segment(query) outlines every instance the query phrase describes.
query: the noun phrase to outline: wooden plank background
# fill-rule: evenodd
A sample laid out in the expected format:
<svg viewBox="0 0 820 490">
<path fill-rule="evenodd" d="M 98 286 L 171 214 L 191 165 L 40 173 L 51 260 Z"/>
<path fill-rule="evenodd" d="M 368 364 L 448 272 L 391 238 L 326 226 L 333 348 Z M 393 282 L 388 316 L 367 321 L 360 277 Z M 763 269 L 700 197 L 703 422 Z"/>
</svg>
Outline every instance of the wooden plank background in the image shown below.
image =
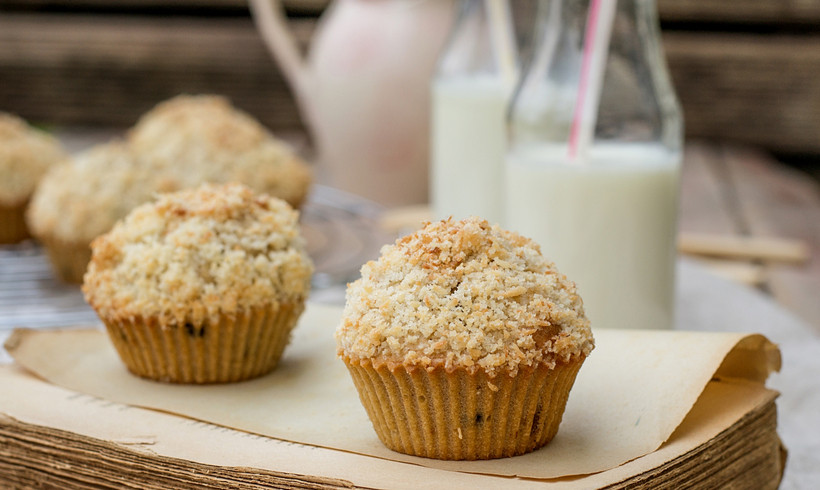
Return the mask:
<svg viewBox="0 0 820 490">
<path fill-rule="evenodd" d="M 778 151 L 820 154 L 820 40 L 820 35 L 760 35 L 729 33 L 671 32 L 663 34 L 670 68 L 678 94 L 682 102 L 688 136 L 745 143 Z"/>
<path fill-rule="evenodd" d="M 213 92 L 225 94 L 277 131 L 302 126 L 289 90 L 261 42 L 242 0 L 178 0 L 170 3 L 157 0 L 0 0 L 0 108 L 43 123 L 127 126 L 154 103 L 181 92 Z M 753 145 L 779 152 L 820 155 L 820 68 L 820 0 L 658 0 L 665 28 L 664 37 L 671 72 L 684 109 L 688 136 Z M 285 2 L 303 42 L 307 42 L 326 0 L 291 0 Z"/>
<path fill-rule="evenodd" d="M 728 22 L 791 22 L 803 24 L 813 24 L 820 20 L 820 2 L 813 0 L 658 0 L 659 12 L 664 20 L 683 21 Z M 112 9 L 129 10 L 148 8 L 178 9 L 183 8 L 202 8 L 231 10 L 244 10 L 247 4 L 246 0 L 51 0 L 2 0 L 0 6 L 7 8 L 29 9 L 56 8 Z M 282 0 L 289 12 L 319 13 L 329 4 L 329 0 Z M 512 0 L 517 3 L 523 0 Z"/>
<path fill-rule="evenodd" d="M 812 25 L 816 25 L 820 18 L 820 2 L 813 0 L 658 0 L 659 11 L 663 19 L 667 21 L 696 21 L 716 23 L 721 22 L 747 23 L 752 22 L 777 24 L 790 23 Z"/>
<path fill-rule="evenodd" d="M 227 95 L 239 106 L 253 113 L 274 129 L 300 127 L 301 122 L 289 90 L 267 53 L 249 18 L 182 18 L 174 16 L 153 18 L 122 15 L 73 15 L 20 13 L 0 17 L 0 108 L 20 114 L 30 119 L 55 123 L 129 126 L 142 113 L 159 101 L 182 92 L 193 93 L 211 92 Z M 313 21 L 302 21 L 295 24 L 312 29 Z"/>
</svg>

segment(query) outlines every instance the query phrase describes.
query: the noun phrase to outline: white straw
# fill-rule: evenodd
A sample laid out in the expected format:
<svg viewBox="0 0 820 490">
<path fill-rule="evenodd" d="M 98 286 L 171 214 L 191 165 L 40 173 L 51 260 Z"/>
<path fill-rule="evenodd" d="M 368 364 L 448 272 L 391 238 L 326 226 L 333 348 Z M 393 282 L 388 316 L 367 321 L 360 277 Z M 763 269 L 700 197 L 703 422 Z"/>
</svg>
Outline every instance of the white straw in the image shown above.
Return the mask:
<svg viewBox="0 0 820 490">
<path fill-rule="evenodd" d="M 492 48 L 497 61 L 502 80 L 507 84 L 514 84 L 517 78 L 517 53 L 509 4 L 506 0 L 485 0 Z"/>
<path fill-rule="evenodd" d="M 571 162 L 581 163 L 586 161 L 588 150 L 594 136 L 604 75 L 612 29 L 617 8 L 617 0 L 591 0 L 590 5 L 585 36 L 579 90 L 570 134 L 569 151 L 569 158 Z"/>
</svg>

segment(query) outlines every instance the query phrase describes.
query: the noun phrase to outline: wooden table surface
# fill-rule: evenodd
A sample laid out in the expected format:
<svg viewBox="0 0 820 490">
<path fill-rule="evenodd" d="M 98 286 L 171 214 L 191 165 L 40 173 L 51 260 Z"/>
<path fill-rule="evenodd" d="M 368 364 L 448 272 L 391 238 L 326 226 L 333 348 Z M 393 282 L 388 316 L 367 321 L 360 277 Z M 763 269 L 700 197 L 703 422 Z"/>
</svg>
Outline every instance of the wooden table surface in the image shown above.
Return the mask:
<svg viewBox="0 0 820 490">
<path fill-rule="evenodd" d="M 774 297 L 777 302 L 813 326 L 820 334 L 820 188 L 813 178 L 776 161 L 763 152 L 748 148 L 725 145 L 711 145 L 695 142 L 686 146 L 682 176 L 680 221 L 679 228 L 682 236 L 693 233 L 702 233 L 764 239 L 770 238 L 794 240 L 805 249 L 805 259 L 788 261 L 763 259 L 739 260 L 717 263 L 718 267 L 732 265 L 742 280 L 748 282 Z"/>
</svg>

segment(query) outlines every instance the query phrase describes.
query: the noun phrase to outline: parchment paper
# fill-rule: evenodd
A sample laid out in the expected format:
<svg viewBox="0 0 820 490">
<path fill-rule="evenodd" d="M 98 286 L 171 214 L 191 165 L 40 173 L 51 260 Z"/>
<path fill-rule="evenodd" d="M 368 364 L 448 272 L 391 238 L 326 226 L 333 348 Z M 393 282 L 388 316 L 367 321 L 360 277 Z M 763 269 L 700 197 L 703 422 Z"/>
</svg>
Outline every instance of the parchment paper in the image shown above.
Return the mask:
<svg viewBox="0 0 820 490">
<path fill-rule="evenodd" d="M 491 488 L 495 490 L 548 489 L 553 490 L 602 488 L 673 465 L 675 460 L 688 467 L 694 463 L 690 460 L 680 462 L 731 426 L 772 402 L 776 394 L 756 383 L 723 381 L 711 381 L 691 411 L 666 443 L 656 451 L 607 471 L 585 476 L 552 480 L 518 479 L 436 469 L 258 436 L 156 411 L 127 406 L 67 390 L 45 382 L 16 366 L 0 366 L 0 424 L 15 423 L 35 424 L 42 440 L 61 456 L 56 472 L 64 464 L 69 475 L 73 464 L 82 464 L 85 471 L 95 471 L 95 465 L 69 459 L 73 455 L 86 455 L 65 433 L 94 438 L 94 443 L 143 453 L 146 457 L 137 459 L 143 468 L 161 475 L 176 471 L 183 473 L 177 483 L 180 488 L 195 488 L 197 483 L 185 478 L 195 471 L 183 462 L 188 461 L 211 465 L 208 474 L 216 476 L 236 466 L 251 471 L 296 475 L 309 475 L 312 480 L 330 484 L 397 490 Z M 706 474 L 716 471 L 708 455 L 699 453 L 701 460 L 694 465 Z M 124 464 L 134 465 L 134 458 L 129 455 L 120 455 Z M 653 480 L 644 480 L 640 488 L 652 488 Z"/>
<path fill-rule="evenodd" d="M 601 472 L 655 451 L 674 432 L 713 377 L 732 377 L 762 384 L 770 372 L 780 368 L 780 355 L 776 347 L 760 335 L 666 331 L 595 331 L 597 347 L 581 369 L 556 438 L 544 448 L 524 456 L 480 462 L 445 462 L 402 455 L 385 449 L 377 439 L 344 366 L 336 357 L 332 334 L 342 312 L 337 308 L 309 305 L 280 366 L 272 374 L 256 380 L 231 385 L 213 386 L 178 386 L 143 380 L 127 373 L 101 330 L 18 331 L 7 341 L 7 349 L 19 364 L 54 384 L 116 402 L 156 409 L 284 440 L 337 449 L 435 468 L 487 474 L 544 479 Z"/>
</svg>

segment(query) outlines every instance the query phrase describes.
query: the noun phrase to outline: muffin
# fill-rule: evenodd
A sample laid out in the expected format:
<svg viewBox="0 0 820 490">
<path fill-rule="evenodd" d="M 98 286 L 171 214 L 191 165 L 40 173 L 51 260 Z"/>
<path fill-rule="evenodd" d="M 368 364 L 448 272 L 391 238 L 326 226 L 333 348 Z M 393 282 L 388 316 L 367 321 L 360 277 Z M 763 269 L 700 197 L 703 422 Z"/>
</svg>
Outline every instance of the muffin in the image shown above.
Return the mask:
<svg viewBox="0 0 820 490">
<path fill-rule="evenodd" d="M 210 95 L 181 95 L 160 104 L 145 114 L 129 132 L 129 145 L 135 153 L 166 161 L 181 181 L 181 187 L 193 187 L 203 182 L 224 183 L 241 181 L 255 190 L 283 199 L 297 209 L 306 197 L 312 178 L 310 168 L 288 145 L 276 138 L 263 126 L 248 114 L 233 107 L 226 98 Z"/>
<path fill-rule="evenodd" d="M 55 271 L 60 278 L 68 282 L 81 283 L 91 254 L 90 244 L 93 239 L 110 230 L 116 221 L 126 216 L 129 211 L 138 205 L 148 201 L 158 192 L 177 190 L 177 184 L 172 180 L 161 178 L 161 169 L 146 160 L 139 163 L 122 142 L 113 141 L 82 152 L 48 172 L 35 191 L 27 216 L 28 224 L 33 234 L 44 244 Z"/>
<path fill-rule="evenodd" d="M 155 194 L 196 187 L 204 183 L 243 183 L 256 191 L 286 200 L 293 207 L 301 206 L 311 182 L 311 170 L 289 147 L 275 138 L 250 116 L 235 109 L 224 98 L 213 96 L 181 96 L 160 104 L 144 115 L 130 132 L 127 142 L 112 141 L 76 155 L 71 163 L 49 172 L 36 192 L 27 218 L 34 235 L 44 243 L 57 275 L 66 282 L 81 283 L 90 257 L 90 242 L 109 229 L 135 207 L 152 199 Z"/>
<path fill-rule="evenodd" d="M 576 285 L 559 272 L 532 241 L 476 218 L 460 221 L 447 220 L 428 224 L 420 231 L 383 248 L 379 259 L 363 265 L 361 278 L 348 285 L 344 314 L 336 334 L 339 355 L 347 366 L 378 437 L 390 449 L 407 454 L 438 459 L 465 460 L 500 458 L 522 454 L 544 446 L 555 436 L 576 374 L 595 345 Z"/>
<path fill-rule="evenodd" d="M 0 244 L 16 243 L 30 236 L 24 217 L 28 202 L 38 182 L 50 167 L 66 157 L 58 141 L 46 133 L 29 126 L 25 121 L 11 114 L 0 112 Z"/>
<path fill-rule="evenodd" d="M 218 186 L 207 184 L 196 189 L 161 195 L 155 202 L 139 206 L 109 232 L 95 239 L 92 245 L 92 258 L 84 279 L 83 291 L 88 302 L 101 318 L 120 357 L 130 371 L 142 377 L 177 383 L 220 383 L 249 379 L 271 371 L 279 360 L 301 313 L 310 288 L 311 263 L 298 227 L 298 213 L 283 200 L 253 193 L 249 188 L 238 184 Z"/>
</svg>

